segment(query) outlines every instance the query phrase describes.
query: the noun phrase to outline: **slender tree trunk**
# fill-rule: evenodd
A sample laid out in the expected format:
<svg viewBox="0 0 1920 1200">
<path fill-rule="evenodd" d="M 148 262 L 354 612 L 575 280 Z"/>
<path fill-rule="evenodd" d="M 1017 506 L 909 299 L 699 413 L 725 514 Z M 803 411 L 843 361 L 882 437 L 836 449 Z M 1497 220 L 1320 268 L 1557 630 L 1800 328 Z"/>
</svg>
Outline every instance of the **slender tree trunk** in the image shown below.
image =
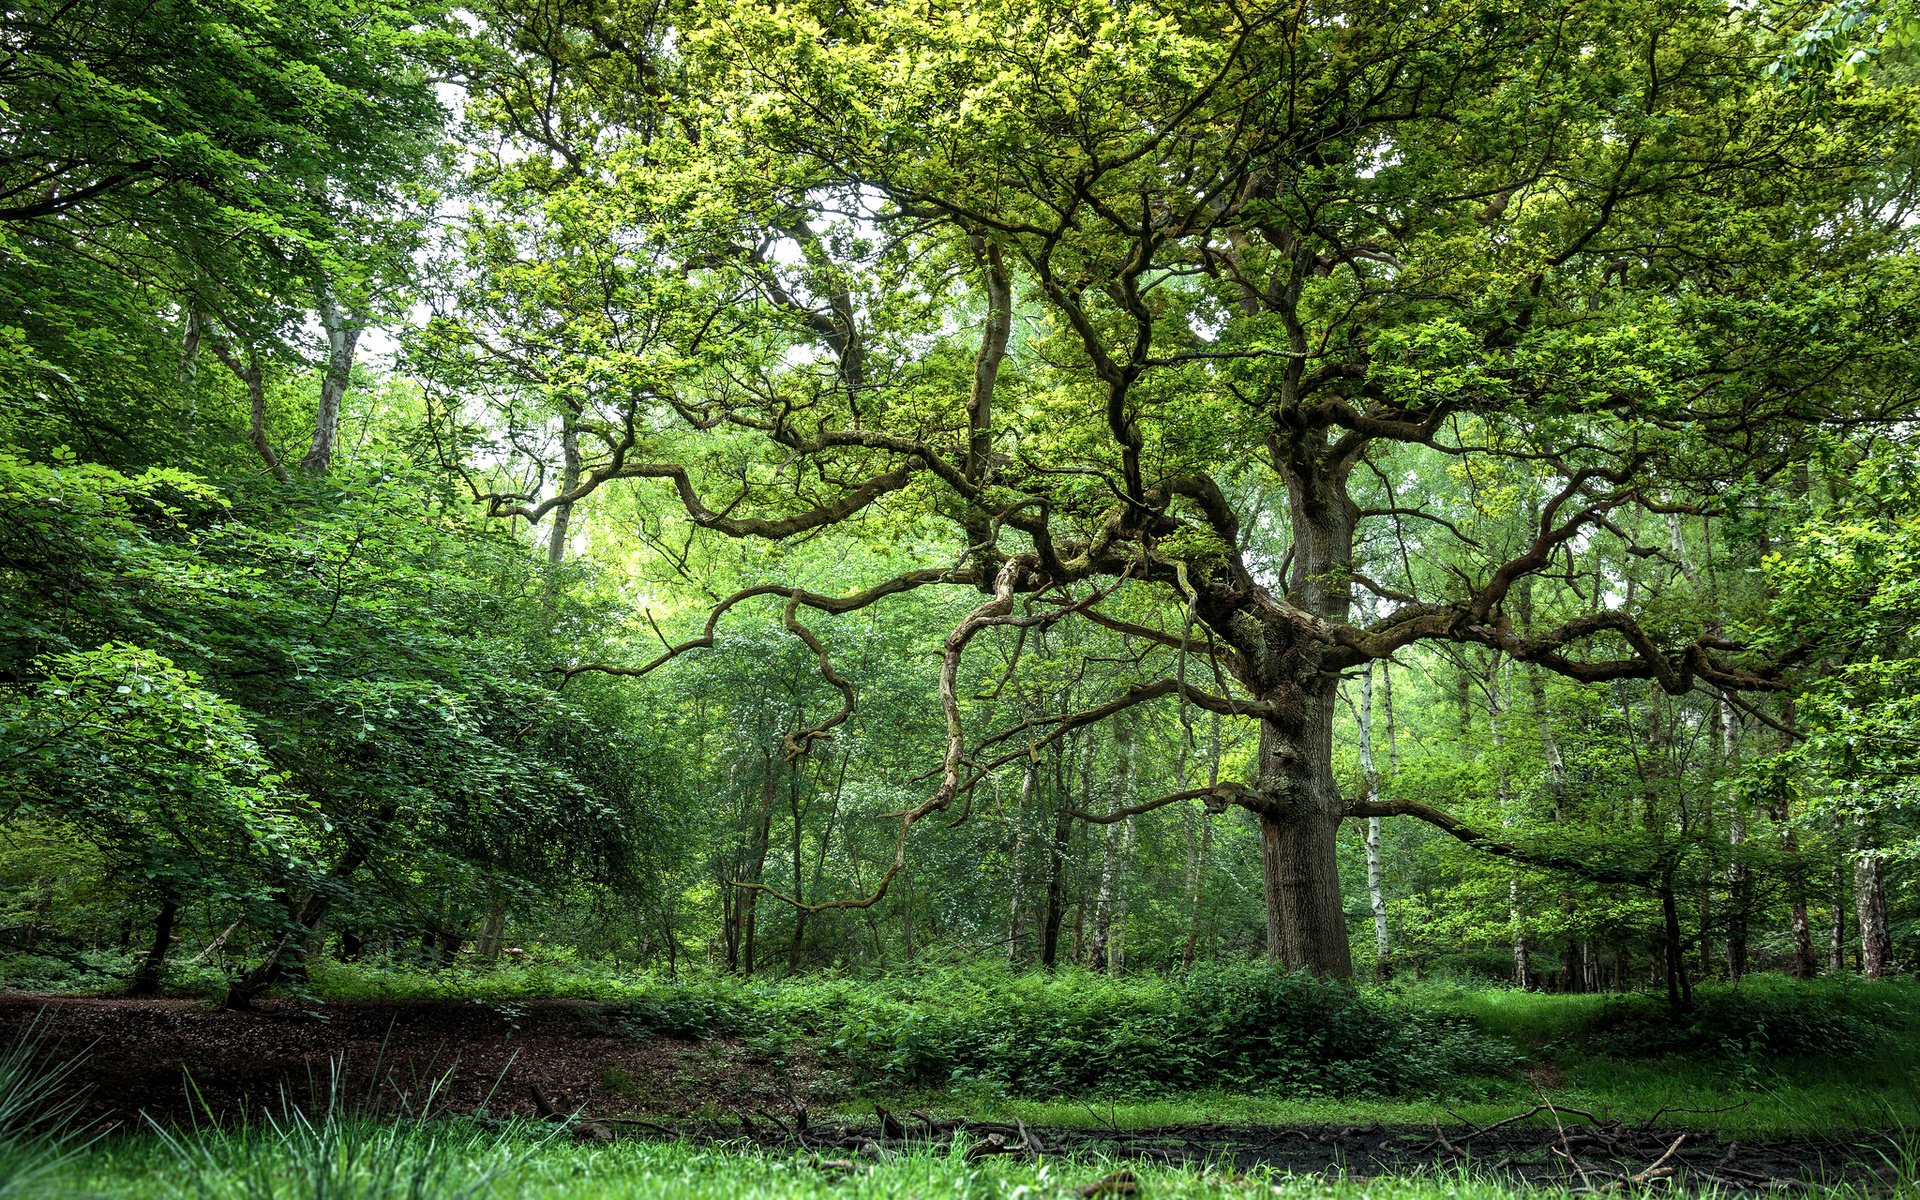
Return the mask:
<svg viewBox="0 0 1920 1200">
<path fill-rule="evenodd" d="M 1203 812 L 1197 813 L 1190 805 L 1182 807 L 1190 824 L 1197 821 L 1198 831 L 1189 828 L 1189 849 L 1187 880 L 1187 928 L 1182 957 L 1182 966 L 1190 968 L 1195 961 L 1202 911 L 1205 877 L 1211 846 L 1212 819 L 1210 814 Z M 1221 714 L 1210 713 L 1210 742 L 1208 787 L 1216 786 L 1219 781 L 1222 745 Z"/>
<path fill-rule="evenodd" d="M 800 801 L 800 772 L 796 767 L 788 771 L 789 806 L 792 826 L 790 842 L 791 874 L 794 899 L 804 902 L 806 893 L 804 888 L 803 829 L 803 808 Z M 793 929 L 789 944 L 788 963 L 790 971 L 796 972 L 800 969 L 808 912 L 803 908 L 795 908 L 793 912 Z"/>
<path fill-rule="evenodd" d="M 754 885 L 762 881 L 769 849 L 772 812 L 778 789 L 778 775 L 776 757 L 770 753 L 766 755 L 760 796 L 749 831 L 747 853 L 740 882 Z M 736 910 L 741 975 L 751 978 L 755 968 L 758 889 L 748 887 L 740 889 Z"/>
<path fill-rule="evenodd" d="M 559 487 L 562 495 L 568 493 L 578 486 L 583 466 L 579 445 L 577 425 L 573 413 L 564 415 L 561 435 L 563 462 Z M 568 544 L 573 503 L 568 502 L 558 505 L 553 511 L 553 521 L 548 540 L 548 557 L 551 565 L 558 566 L 564 561 Z"/>
<path fill-rule="evenodd" d="M 1391 948 L 1385 898 L 1381 847 L 1382 823 L 1380 817 L 1369 817 L 1364 835 L 1367 887 L 1373 926 L 1375 955 L 1374 972 L 1376 979 L 1383 981 L 1391 976 L 1390 954 Z M 1380 790 L 1373 745 L 1373 670 L 1370 662 L 1360 676 L 1360 703 L 1356 709 L 1359 757 L 1364 781 L 1365 801 L 1370 805 L 1378 803 Z"/>
<path fill-rule="evenodd" d="M 1062 789 L 1056 789 L 1056 809 L 1053 830 L 1048 845 L 1049 858 L 1046 894 L 1041 933 L 1041 965 L 1048 970 L 1054 969 L 1058 960 L 1059 939 L 1064 918 L 1066 870 L 1073 824 L 1070 799 Z"/>
<path fill-rule="evenodd" d="M 1115 926 L 1117 913 L 1121 905 L 1121 883 L 1122 857 L 1131 842 L 1132 818 L 1103 828 L 1102 867 L 1093 915 L 1091 936 L 1087 952 L 1087 964 L 1091 969 L 1119 973 L 1121 953 Z M 1118 759 L 1113 806 L 1120 807 L 1134 803 L 1133 771 L 1134 764 L 1132 731 L 1123 719 L 1111 725 Z"/>
<path fill-rule="evenodd" d="M 317 297 L 320 320 L 328 345 L 328 354 L 322 377 L 319 401 L 310 448 L 301 461 L 301 469 L 311 475 L 324 475 L 329 471 L 336 446 L 339 420 L 344 396 L 348 388 L 356 347 L 364 325 L 364 317 L 341 305 L 329 281 L 319 288 Z"/>
<path fill-rule="evenodd" d="M 1007 946 L 1007 958 L 1010 963 L 1018 963 L 1025 934 L 1025 861 L 1032 824 L 1031 804 L 1035 790 L 1038 772 L 1036 764 L 1030 757 L 1024 764 L 1017 808 L 1013 816 L 1016 832 L 1011 856 L 1009 920 Z"/>
<path fill-rule="evenodd" d="M 1662 956 L 1666 986 L 1670 1005 L 1679 1011 L 1692 1008 L 1692 998 L 1675 892 L 1670 876 L 1662 880 L 1659 893 L 1662 906 L 1663 932 Z"/>
<path fill-rule="evenodd" d="M 1831 910 L 1832 918 L 1830 926 L 1828 964 L 1829 970 L 1838 973 L 1846 968 L 1845 951 L 1847 940 L 1847 866 L 1843 858 L 1835 866 Z"/>
<path fill-rule="evenodd" d="M 508 913 L 506 901 L 497 897 L 490 900 L 484 912 L 474 948 L 475 956 L 482 961 L 489 963 L 497 962 L 504 947 L 504 929 Z"/>
<path fill-rule="evenodd" d="M 1862 973 L 1870 980 L 1884 979 L 1887 973 L 1892 953 L 1884 885 L 1882 859 L 1863 833 L 1854 860 L 1855 903 L 1860 936 L 1860 960 Z"/>
<path fill-rule="evenodd" d="M 281 483 L 289 482 L 290 475 L 273 446 L 267 430 L 267 415 L 265 389 L 265 373 L 257 352 L 250 348 L 243 362 L 230 347 L 216 339 L 213 345 L 216 356 L 247 389 L 249 400 L 249 439 L 272 476 Z"/>
<path fill-rule="evenodd" d="M 178 910 L 178 898 L 172 891 L 164 893 L 155 921 L 153 938 L 130 983 L 129 994 L 137 996 L 150 996 L 158 993 L 173 938 L 173 930 Z"/>
<path fill-rule="evenodd" d="M 1729 786 L 1728 832 L 1729 860 L 1726 874 L 1729 902 L 1727 945 L 1727 968 L 1730 981 L 1737 983 L 1747 974 L 1750 954 L 1749 933 L 1752 888 L 1748 868 L 1744 858 L 1747 835 L 1747 815 L 1738 787 Z M 1736 771 L 1738 763 L 1739 733 L 1737 714 L 1728 698 L 1723 693 L 1717 704 L 1721 737 L 1723 769 L 1730 776 Z"/>
</svg>

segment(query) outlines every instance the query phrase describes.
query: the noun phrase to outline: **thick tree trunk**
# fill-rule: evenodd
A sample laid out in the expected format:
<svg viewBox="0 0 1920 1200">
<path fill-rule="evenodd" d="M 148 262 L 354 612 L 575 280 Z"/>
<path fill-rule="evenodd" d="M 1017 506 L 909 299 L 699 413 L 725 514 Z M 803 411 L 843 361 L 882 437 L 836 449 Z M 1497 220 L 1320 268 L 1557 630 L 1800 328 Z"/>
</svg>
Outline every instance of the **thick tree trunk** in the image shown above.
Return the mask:
<svg viewBox="0 0 1920 1200">
<path fill-rule="evenodd" d="M 1795 975 L 1803 979 L 1812 978 L 1817 972 L 1817 962 L 1813 944 L 1808 904 L 1803 894 L 1795 897 L 1790 906 L 1790 927 L 1795 949 Z"/>
<path fill-rule="evenodd" d="M 1264 705 L 1251 793 L 1237 801 L 1257 815 L 1262 853 L 1267 957 L 1276 963 L 1340 979 L 1352 978 L 1352 960 L 1338 871 L 1338 830 L 1345 811 L 1332 771 L 1332 745 L 1341 671 L 1354 663 L 1322 632 L 1328 624 L 1345 623 L 1351 615 L 1354 532 L 1360 511 L 1346 493 L 1345 476 L 1353 460 L 1310 437 L 1276 442 L 1271 448 L 1277 466 L 1287 477 L 1291 535 L 1284 604 L 1247 579 L 1193 591 L 1193 613 L 1236 647 L 1231 666 L 1241 684 Z"/>
<path fill-rule="evenodd" d="M 1343 811 L 1332 769 L 1332 732 L 1337 679 L 1323 676 L 1276 704 L 1282 713 L 1299 713 L 1298 719 L 1285 722 L 1270 717 L 1262 723 L 1259 752 L 1259 790 L 1274 799 L 1259 813 L 1266 909 L 1267 957 L 1289 968 L 1309 970 L 1338 979 L 1352 978 L 1352 962 L 1338 872 L 1337 834 Z"/>
<path fill-rule="evenodd" d="M 1504 660 L 1497 652 L 1489 666 L 1487 681 L 1487 702 L 1489 745 L 1493 756 L 1496 779 L 1496 793 L 1502 829 L 1511 829 L 1515 823 L 1504 737 L 1507 713 L 1502 682 Z M 1533 986 L 1530 931 L 1528 927 L 1519 874 L 1511 871 L 1508 878 L 1509 924 L 1513 957 L 1513 981 L 1516 987 L 1527 989 Z"/>
<path fill-rule="evenodd" d="M 164 895 L 155 920 L 153 938 L 130 983 L 129 995 L 146 996 L 157 994 L 164 974 L 166 960 L 173 940 L 173 930 L 178 910 L 178 899 L 173 893 L 169 892 Z"/>
</svg>

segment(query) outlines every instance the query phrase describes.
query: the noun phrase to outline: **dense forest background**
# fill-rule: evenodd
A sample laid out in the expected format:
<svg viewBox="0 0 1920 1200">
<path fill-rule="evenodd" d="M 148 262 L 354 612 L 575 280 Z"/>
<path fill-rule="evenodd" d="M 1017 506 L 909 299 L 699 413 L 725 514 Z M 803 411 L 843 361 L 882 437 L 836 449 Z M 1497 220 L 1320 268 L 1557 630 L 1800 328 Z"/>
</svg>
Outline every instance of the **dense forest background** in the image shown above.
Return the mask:
<svg viewBox="0 0 1920 1200">
<path fill-rule="evenodd" d="M 1762 970 L 1890 974 L 1920 958 L 1913 768 L 1920 765 L 1920 370 L 1912 24 L 1894 7 L 1577 2 L 1523 23 L 1481 3 L 1153 7 L 1066 0 L 915 10 L 502 0 L 498 4 L 28 1 L 0 16 L 0 974 L 15 986 L 161 986 L 216 977 L 238 1004 L 330 955 L 446 966 L 528 957 L 759 974 L 979 960 L 1124 972 L 1266 957 L 1336 975 L 1476 974 L 1549 990 L 1666 989 Z"/>
</svg>

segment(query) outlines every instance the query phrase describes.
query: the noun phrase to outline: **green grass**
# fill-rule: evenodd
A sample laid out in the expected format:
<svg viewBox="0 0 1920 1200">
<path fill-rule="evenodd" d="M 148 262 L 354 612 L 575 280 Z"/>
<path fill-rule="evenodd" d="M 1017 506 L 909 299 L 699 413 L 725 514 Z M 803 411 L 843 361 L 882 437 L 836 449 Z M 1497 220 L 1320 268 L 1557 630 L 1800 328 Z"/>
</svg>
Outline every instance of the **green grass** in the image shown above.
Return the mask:
<svg viewBox="0 0 1920 1200">
<path fill-rule="evenodd" d="M 1075 1196 L 1077 1190 L 1123 1167 L 1137 1174 L 1140 1195 L 1157 1199 L 1283 1196 L 1322 1200 L 1570 1200 L 1567 1189 L 1523 1189 L 1449 1172 L 1427 1177 L 1345 1180 L 1255 1172 L 1237 1176 L 1222 1170 L 1174 1169 L 1101 1157 L 1053 1158 L 1032 1162 L 993 1158 L 969 1164 L 960 1152 L 916 1153 L 852 1171 L 821 1164 L 822 1156 L 773 1154 L 683 1143 L 630 1142 L 584 1147 L 511 1137 L 447 1143 L 433 1186 L 411 1194 L 409 1200 L 875 1200 L 932 1200 L 937 1197 L 1030 1200 Z M 217 1146 L 207 1164 L 184 1164 L 154 1138 L 128 1138 L 104 1146 L 73 1165 L 58 1183 L 80 1195 L 130 1200 L 366 1200 L 398 1193 L 305 1188 L 297 1172 L 262 1170 L 286 1164 L 268 1149 L 238 1141 Z M 1862 1200 L 1853 1191 L 1840 1189 L 1827 1193 L 1848 1200 Z"/>
</svg>

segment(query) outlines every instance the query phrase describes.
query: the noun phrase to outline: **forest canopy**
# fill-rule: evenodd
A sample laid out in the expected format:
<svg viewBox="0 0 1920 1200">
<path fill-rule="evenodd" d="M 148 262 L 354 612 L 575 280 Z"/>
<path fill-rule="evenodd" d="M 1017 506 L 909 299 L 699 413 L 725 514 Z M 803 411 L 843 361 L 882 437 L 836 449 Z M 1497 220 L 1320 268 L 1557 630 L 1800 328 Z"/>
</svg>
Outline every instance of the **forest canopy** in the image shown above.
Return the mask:
<svg viewBox="0 0 1920 1200">
<path fill-rule="evenodd" d="M 1875 978 L 1915 961 L 1920 560 L 1920 85 L 1907 6 L 1569 0 L 1546 11 L 1460 0 L 1309 5 L 1209 0 L 744 5 L 703 0 L 181 5 L 27 0 L 0 17 L 0 937 L 4 973 L 161 986 L 171 972 L 216 971 L 238 1006 L 328 955 L 491 960 L 528 946 L 670 970 L 870 969 L 931 956 L 1122 970 L 1258 957 L 1332 977 L 1454 971 L 1577 992 L 1657 982 L 1679 1004 L 1698 978 L 1855 968 Z"/>
</svg>

